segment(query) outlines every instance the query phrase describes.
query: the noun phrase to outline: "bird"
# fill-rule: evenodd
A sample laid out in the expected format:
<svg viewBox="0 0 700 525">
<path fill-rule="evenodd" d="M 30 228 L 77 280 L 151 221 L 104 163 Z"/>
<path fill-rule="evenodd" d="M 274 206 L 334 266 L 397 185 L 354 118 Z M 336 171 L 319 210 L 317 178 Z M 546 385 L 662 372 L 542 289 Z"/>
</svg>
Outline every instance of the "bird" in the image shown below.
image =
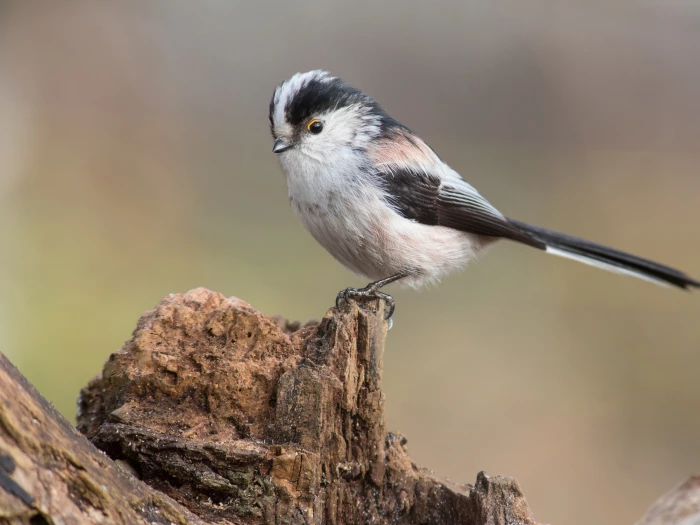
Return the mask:
<svg viewBox="0 0 700 525">
<path fill-rule="evenodd" d="M 272 151 L 277 154 L 286 179 L 290 204 L 308 232 L 342 265 L 371 282 L 363 288 L 347 288 L 338 293 L 335 303 L 363 298 L 380 298 L 387 302 L 386 318 L 390 320 L 395 308 L 395 300 L 380 288 L 397 281 L 417 289 L 436 282 L 476 258 L 498 240 L 509 240 L 555 255 L 660 284 L 687 290 L 700 287 L 700 282 L 673 268 L 590 241 L 509 218 L 499 211 L 416 134 L 394 118 L 373 98 L 323 69 L 296 74 L 276 87 L 269 105 L 269 121 L 274 142 Z"/>
</svg>

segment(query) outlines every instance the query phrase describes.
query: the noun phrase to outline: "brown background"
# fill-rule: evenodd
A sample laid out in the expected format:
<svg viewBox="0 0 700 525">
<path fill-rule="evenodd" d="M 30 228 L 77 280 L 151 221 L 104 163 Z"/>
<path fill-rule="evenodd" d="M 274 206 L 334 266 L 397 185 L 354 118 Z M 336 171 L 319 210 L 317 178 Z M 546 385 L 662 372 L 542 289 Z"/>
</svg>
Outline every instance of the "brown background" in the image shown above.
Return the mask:
<svg viewBox="0 0 700 525">
<path fill-rule="evenodd" d="M 649 0 L 602 2 L 509 1 L 283 3 L 210 1 L 4 2 L 0 8 L 0 349 L 71 419 L 78 391 L 130 334 L 139 315 L 166 294 L 201 285 L 244 298 L 263 311 L 303 320 L 323 315 L 340 287 L 365 283 L 348 274 L 307 235 L 287 204 L 284 180 L 271 149 L 266 112 L 274 85 L 297 71 L 325 67 L 376 97 L 393 115 L 422 135 L 442 156 L 506 214 L 620 247 L 700 274 L 700 9 L 692 2 Z M 389 427 L 407 434 L 412 457 L 457 481 L 473 481 L 477 470 L 517 476 L 539 521 L 555 524 L 632 523 L 660 493 L 700 468 L 700 296 L 667 290 L 505 244 L 463 273 L 421 293 L 396 290 L 397 312 L 387 346 L 385 376 Z"/>
</svg>

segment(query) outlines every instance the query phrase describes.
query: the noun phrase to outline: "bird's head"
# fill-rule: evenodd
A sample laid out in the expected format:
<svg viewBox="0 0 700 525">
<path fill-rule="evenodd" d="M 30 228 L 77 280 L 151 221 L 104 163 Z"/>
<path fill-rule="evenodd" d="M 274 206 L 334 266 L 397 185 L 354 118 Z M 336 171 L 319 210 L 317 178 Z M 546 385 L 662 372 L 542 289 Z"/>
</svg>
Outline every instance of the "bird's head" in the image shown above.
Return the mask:
<svg viewBox="0 0 700 525">
<path fill-rule="evenodd" d="M 332 163 L 337 159 L 337 155 L 360 150 L 380 135 L 390 118 L 376 101 L 361 91 L 350 86 L 340 79 L 320 70 L 316 70 L 304 73 L 298 73 L 276 87 L 270 103 L 269 116 L 272 135 L 275 140 L 273 151 L 283 157 L 307 156 L 321 163 Z"/>
</svg>

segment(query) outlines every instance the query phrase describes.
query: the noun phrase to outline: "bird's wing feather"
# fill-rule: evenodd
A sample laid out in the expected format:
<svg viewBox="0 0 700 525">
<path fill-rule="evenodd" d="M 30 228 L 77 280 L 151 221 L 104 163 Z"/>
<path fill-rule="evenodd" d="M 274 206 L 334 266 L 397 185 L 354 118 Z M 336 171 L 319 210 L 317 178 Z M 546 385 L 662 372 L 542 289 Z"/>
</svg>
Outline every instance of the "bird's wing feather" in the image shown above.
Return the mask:
<svg viewBox="0 0 700 525">
<path fill-rule="evenodd" d="M 376 173 L 385 189 L 388 203 L 405 218 L 427 225 L 448 227 L 477 235 L 515 240 L 541 249 L 545 249 L 545 244 L 516 228 L 495 208 L 470 185 L 454 180 L 446 181 L 435 175 L 403 168 L 396 168 Z"/>
<path fill-rule="evenodd" d="M 428 225 L 440 225 L 483 236 L 502 237 L 521 242 L 545 250 L 545 244 L 512 225 L 508 220 L 457 173 L 446 165 L 427 144 L 404 127 L 397 125 L 383 139 L 372 144 L 368 152 L 373 161 L 376 172 L 385 188 L 388 202 L 404 217 Z"/>
<path fill-rule="evenodd" d="M 446 165 L 425 142 L 401 125 L 397 125 L 382 138 L 373 143 L 368 152 L 377 174 L 385 188 L 388 202 L 402 215 L 408 219 L 433 226 L 445 226 L 466 232 L 491 237 L 505 237 L 544 250 L 545 244 L 510 224 L 507 219 L 456 172 Z"/>
<path fill-rule="evenodd" d="M 457 184 L 450 182 L 441 184 L 437 200 L 438 224 L 467 232 L 485 236 L 500 237 L 518 241 L 540 249 L 545 249 L 545 244 L 516 228 L 494 207 L 482 196 L 468 184 Z"/>
</svg>

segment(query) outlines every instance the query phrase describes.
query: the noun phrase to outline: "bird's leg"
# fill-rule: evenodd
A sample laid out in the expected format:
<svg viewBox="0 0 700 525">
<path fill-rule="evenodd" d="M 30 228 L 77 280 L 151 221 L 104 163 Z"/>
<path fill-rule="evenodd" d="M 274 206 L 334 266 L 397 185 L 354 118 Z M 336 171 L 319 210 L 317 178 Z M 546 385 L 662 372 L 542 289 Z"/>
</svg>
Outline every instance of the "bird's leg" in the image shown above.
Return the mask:
<svg viewBox="0 0 700 525">
<path fill-rule="evenodd" d="M 366 287 L 358 289 L 354 288 L 348 288 L 338 293 L 336 300 L 336 307 L 339 307 L 342 301 L 347 301 L 352 298 L 367 297 L 379 298 L 385 301 L 389 310 L 384 319 L 390 319 L 394 313 L 395 305 L 395 301 L 392 296 L 378 290 L 384 286 L 410 275 L 410 273 L 403 272 L 368 284 Z"/>
</svg>

